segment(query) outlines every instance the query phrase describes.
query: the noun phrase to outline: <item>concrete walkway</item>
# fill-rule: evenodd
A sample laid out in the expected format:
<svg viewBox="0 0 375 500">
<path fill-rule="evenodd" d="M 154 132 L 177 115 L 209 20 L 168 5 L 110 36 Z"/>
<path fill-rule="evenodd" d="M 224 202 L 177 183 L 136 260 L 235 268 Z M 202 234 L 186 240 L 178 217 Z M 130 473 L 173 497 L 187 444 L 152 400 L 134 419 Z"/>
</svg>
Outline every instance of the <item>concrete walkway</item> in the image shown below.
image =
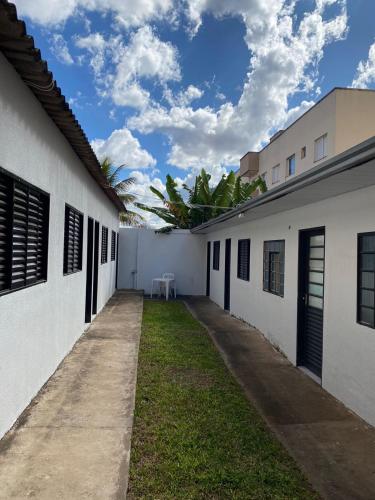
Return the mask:
<svg viewBox="0 0 375 500">
<path fill-rule="evenodd" d="M 367 425 L 359 418 L 354 415 L 300 370 L 292 365 L 272 347 L 258 331 L 233 318 L 206 298 L 190 298 L 186 303 L 194 315 L 206 326 L 229 368 L 243 387 L 249 399 L 258 409 L 270 427 L 286 447 L 306 474 L 314 488 L 326 499 L 365 500 L 375 500 L 375 429 Z"/>
<path fill-rule="evenodd" d="M 110 301 L 85 334 L 76 344 L 71 352 L 19 420 L 17 425 L 0 443 L 0 499 L 34 499 L 40 500 L 125 499 L 126 495 L 135 391 L 138 350 L 141 327 L 143 297 L 139 294 L 119 291 Z"/>
</svg>

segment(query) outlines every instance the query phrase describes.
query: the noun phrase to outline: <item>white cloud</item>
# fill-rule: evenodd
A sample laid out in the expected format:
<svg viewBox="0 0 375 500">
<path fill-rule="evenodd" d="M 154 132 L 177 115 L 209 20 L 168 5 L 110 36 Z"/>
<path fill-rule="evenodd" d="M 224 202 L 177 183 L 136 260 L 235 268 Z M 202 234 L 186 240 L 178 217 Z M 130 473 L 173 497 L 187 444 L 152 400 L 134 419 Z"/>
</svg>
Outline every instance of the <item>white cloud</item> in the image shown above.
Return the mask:
<svg viewBox="0 0 375 500">
<path fill-rule="evenodd" d="M 257 149 L 266 140 L 275 128 L 281 128 L 291 118 L 288 114 L 288 101 L 291 96 L 302 90 L 311 92 L 316 87 L 317 67 L 326 45 L 345 36 L 348 27 L 345 0 L 318 0 L 314 10 L 305 14 L 298 25 L 294 17 L 294 2 L 253 0 L 189 0 L 190 18 L 195 24 L 195 31 L 201 21 L 201 15 L 208 11 L 217 16 L 226 15 L 241 15 L 246 27 L 246 40 L 250 53 L 250 67 L 241 97 L 236 105 L 226 102 L 216 109 L 210 107 L 193 109 L 189 106 L 175 105 L 168 109 L 159 105 L 153 106 L 129 120 L 128 126 L 143 133 L 162 132 L 168 136 L 171 144 L 169 163 L 184 168 L 225 164 L 236 165 L 243 153 L 250 149 Z M 339 7 L 339 13 L 330 19 L 324 19 L 324 6 L 334 3 Z"/>
<path fill-rule="evenodd" d="M 371 84 L 375 82 L 375 42 L 370 46 L 367 60 L 359 62 L 357 69 L 356 75 L 352 83 L 353 87 L 358 88 L 367 88 Z"/>
<path fill-rule="evenodd" d="M 158 20 L 171 13 L 173 4 L 173 0 L 68 0 L 17 0 L 17 8 L 21 16 L 26 16 L 35 22 L 44 25 L 56 25 L 64 22 L 72 16 L 83 10 L 92 11 L 96 11 L 104 13 L 112 13 L 115 17 L 118 23 L 128 27 L 140 26 L 147 22 Z"/>
<path fill-rule="evenodd" d="M 194 100 L 198 100 L 204 95 L 204 91 L 193 85 L 189 85 L 186 89 L 181 91 L 174 95 L 170 88 L 166 88 L 164 91 L 163 96 L 170 106 L 176 106 L 174 105 L 183 106 L 187 106 L 191 104 Z"/>
<path fill-rule="evenodd" d="M 106 140 L 100 139 L 96 139 L 91 142 L 93 148 L 99 159 L 109 156 L 116 166 L 123 165 L 123 164 L 128 168 L 144 168 L 156 165 L 155 159 L 146 150 L 141 148 L 140 144 L 137 138 L 135 138 L 127 128 L 120 129 L 114 130 Z"/>
<path fill-rule="evenodd" d="M 124 43 L 120 35 L 111 37 L 107 40 L 99 33 L 93 33 L 84 37 L 76 37 L 76 43 L 77 47 L 88 51 L 90 58 L 90 63 L 96 77 L 102 96 L 111 97 L 114 103 L 119 106 L 127 106 L 139 109 L 145 109 L 149 103 L 150 93 L 141 86 L 141 80 L 152 80 L 164 84 L 169 81 L 177 81 L 181 79 L 181 73 L 178 61 L 178 51 L 171 43 L 160 40 L 150 26 L 143 26 L 132 34 L 128 44 Z M 112 71 L 108 68 L 113 65 Z"/>
<path fill-rule="evenodd" d="M 91 56 L 90 61 L 90 65 L 93 70 L 95 75 L 99 75 L 103 69 L 105 65 L 106 60 L 105 58 L 106 54 L 106 50 L 108 45 L 104 38 L 102 34 L 98 33 L 92 33 L 88 35 L 83 37 L 75 37 L 75 44 L 78 48 L 87 50 Z"/>
<path fill-rule="evenodd" d="M 74 63 L 73 57 L 71 55 L 66 41 L 61 34 L 56 33 L 52 35 L 50 49 L 57 59 L 57 60 L 63 64 L 70 65 Z"/>
</svg>

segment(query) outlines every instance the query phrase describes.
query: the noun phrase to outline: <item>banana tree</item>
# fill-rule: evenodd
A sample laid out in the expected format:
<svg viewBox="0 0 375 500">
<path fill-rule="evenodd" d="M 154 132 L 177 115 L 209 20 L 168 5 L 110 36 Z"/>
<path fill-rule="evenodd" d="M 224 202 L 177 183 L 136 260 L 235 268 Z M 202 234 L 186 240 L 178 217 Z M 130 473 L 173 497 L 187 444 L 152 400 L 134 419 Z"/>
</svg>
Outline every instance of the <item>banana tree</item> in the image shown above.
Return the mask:
<svg viewBox="0 0 375 500">
<path fill-rule="evenodd" d="M 217 185 L 214 187 L 210 187 L 211 176 L 203 168 L 200 173 L 196 178 L 192 188 L 185 184 L 181 187 L 187 192 L 187 197 L 182 195 L 177 188 L 177 184 L 171 176 L 167 174 L 166 181 L 166 191 L 167 197 L 153 186 L 150 186 L 150 190 L 161 200 L 162 206 L 159 207 L 155 206 L 151 207 L 138 202 L 134 205 L 159 217 L 170 225 L 161 230 L 165 231 L 175 228 L 189 229 L 209 220 L 217 216 L 231 208 L 233 208 L 250 199 L 258 188 L 261 193 L 266 191 L 266 185 L 263 179 L 259 177 L 254 181 L 245 183 L 231 171 L 228 175 L 224 174 Z"/>
</svg>

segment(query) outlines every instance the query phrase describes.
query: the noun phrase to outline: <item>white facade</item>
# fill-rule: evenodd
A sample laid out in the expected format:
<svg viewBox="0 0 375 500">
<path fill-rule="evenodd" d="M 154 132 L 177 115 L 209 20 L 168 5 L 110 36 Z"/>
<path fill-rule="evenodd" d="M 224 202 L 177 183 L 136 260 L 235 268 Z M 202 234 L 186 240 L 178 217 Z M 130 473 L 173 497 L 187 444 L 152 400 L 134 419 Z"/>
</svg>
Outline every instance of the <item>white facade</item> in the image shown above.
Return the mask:
<svg viewBox="0 0 375 500">
<path fill-rule="evenodd" d="M 121 228 L 119 235 L 119 257 L 118 284 L 119 288 L 133 288 L 145 291 L 148 295 L 151 291 L 152 278 L 160 277 L 165 272 L 171 272 L 175 274 L 178 295 L 204 295 L 206 283 L 206 263 L 203 257 L 205 253 L 205 236 L 192 235 L 189 230 L 176 230 L 170 233 L 164 234 L 155 233 L 155 230 L 139 228 Z"/>
<path fill-rule="evenodd" d="M 98 311 L 103 307 L 115 290 L 115 263 L 110 259 L 111 230 L 118 231 L 118 212 L 78 158 L 67 141 L 5 58 L 0 53 L 0 164 L 2 168 L 50 194 L 48 269 L 47 282 L 0 296 L 0 437 L 5 433 L 51 375 L 85 329 L 86 257 L 88 215 L 109 228 L 109 242 L 108 263 L 99 266 L 98 287 Z M 63 276 L 64 214 L 66 202 L 84 214 L 83 249 L 83 270 L 70 275 Z"/>
<path fill-rule="evenodd" d="M 214 225 L 210 227 L 207 242 L 220 241 L 220 271 L 210 270 L 211 284 L 211 299 L 223 308 L 224 297 L 225 239 L 231 238 L 230 313 L 256 327 L 296 365 L 297 359 L 297 315 L 299 230 L 324 227 L 326 236 L 325 251 L 325 273 L 322 386 L 368 422 L 375 426 L 375 329 L 356 323 L 357 305 L 357 233 L 375 232 L 375 186 L 362 189 L 249 222 L 240 223 L 241 219 L 232 219 L 232 226 L 218 230 Z M 285 270 L 284 297 L 274 295 L 263 290 L 263 243 L 268 240 L 285 240 Z M 250 265 L 250 282 L 237 279 L 237 241 L 242 238 L 251 238 Z"/>
<path fill-rule="evenodd" d="M 246 180 L 262 176 L 265 180 L 269 190 L 293 177 L 309 170 L 318 164 L 341 153 L 375 135 L 375 126 L 373 118 L 375 110 L 375 91 L 368 89 L 335 88 L 320 100 L 284 130 L 278 132 L 262 150 L 248 153 L 241 159 L 239 174 Z M 295 172 L 290 175 L 288 171 L 288 159 L 294 155 Z M 278 172 L 276 176 L 274 169 Z"/>
</svg>

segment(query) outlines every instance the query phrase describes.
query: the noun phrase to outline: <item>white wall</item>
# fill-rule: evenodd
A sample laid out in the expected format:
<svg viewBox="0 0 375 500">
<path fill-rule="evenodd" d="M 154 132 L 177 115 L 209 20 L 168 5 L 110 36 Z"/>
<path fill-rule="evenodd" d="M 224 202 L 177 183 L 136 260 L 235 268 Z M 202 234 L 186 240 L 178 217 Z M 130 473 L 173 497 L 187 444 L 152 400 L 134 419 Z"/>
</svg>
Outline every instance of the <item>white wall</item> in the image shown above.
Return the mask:
<svg viewBox="0 0 375 500">
<path fill-rule="evenodd" d="M 48 255 L 48 282 L 17 291 L 0 297 L 0 437 L 4 434 L 50 376 L 84 330 L 86 271 L 87 217 L 91 216 L 109 228 L 109 262 L 99 266 L 98 311 L 102 308 L 115 290 L 115 263 L 110 260 L 111 229 L 118 231 L 118 217 L 116 209 L 82 164 L 66 140 L 44 111 L 39 103 L 4 57 L 0 53 L 0 166 L 50 194 L 49 250 Z M 83 271 L 63 277 L 63 251 L 65 202 L 84 213 Z"/>
<path fill-rule="evenodd" d="M 175 274 L 178 294 L 187 295 L 205 295 L 206 277 L 206 245 L 204 236 L 194 235 L 187 230 L 176 230 L 167 234 L 156 234 L 153 229 L 121 228 L 119 243 L 119 265 L 118 288 L 136 288 L 142 290 L 149 294 L 151 290 L 152 278 L 161 277 L 163 272 L 171 272 Z M 137 271 L 134 284 L 132 271 Z"/>
<path fill-rule="evenodd" d="M 231 313 L 258 328 L 265 336 L 282 350 L 292 363 L 296 364 L 297 342 L 298 233 L 302 229 L 326 226 L 326 246 L 322 386 L 370 423 L 375 425 L 375 330 L 356 323 L 357 253 L 357 233 L 375 231 L 375 187 L 370 187 L 291 211 L 207 234 L 207 241 L 221 240 L 220 271 L 211 270 L 211 298 L 222 307 L 224 295 L 224 256 L 225 238 L 232 238 L 231 277 Z M 285 269 L 284 298 L 262 291 L 263 241 L 285 238 Z M 237 279 L 237 239 L 251 237 L 250 282 Z"/>
</svg>

